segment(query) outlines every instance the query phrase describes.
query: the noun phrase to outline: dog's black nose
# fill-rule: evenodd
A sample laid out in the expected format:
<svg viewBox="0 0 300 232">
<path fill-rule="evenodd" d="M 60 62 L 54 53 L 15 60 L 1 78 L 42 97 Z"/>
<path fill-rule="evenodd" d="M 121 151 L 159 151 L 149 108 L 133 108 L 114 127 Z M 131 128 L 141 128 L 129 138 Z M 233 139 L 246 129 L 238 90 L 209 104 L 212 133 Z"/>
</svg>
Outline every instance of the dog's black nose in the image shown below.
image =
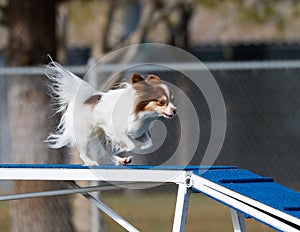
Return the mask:
<svg viewBox="0 0 300 232">
<path fill-rule="evenodd" d="M 173 110 L 173 114 L 176 115 L 177 111 L 177 109 L 175 107 Z"/>
</svg>

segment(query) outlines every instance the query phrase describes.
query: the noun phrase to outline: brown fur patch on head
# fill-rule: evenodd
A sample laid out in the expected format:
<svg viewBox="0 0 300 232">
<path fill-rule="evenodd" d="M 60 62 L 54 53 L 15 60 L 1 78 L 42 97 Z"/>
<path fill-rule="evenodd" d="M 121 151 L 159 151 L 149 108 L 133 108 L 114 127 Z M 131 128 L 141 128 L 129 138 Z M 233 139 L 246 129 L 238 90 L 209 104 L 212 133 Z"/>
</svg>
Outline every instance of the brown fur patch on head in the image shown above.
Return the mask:
<svg viewBox="0 0 300 232">
<path fill-rule="evenodd" d="M 156 106 L 159 107 L 167 106 L 169 101 L 168 97 L 166 94 L 165 89 L 161 86 L 163 83 L 159 77 L 155 75 L 149 75 L 145 80 L 144 78 L 142 82 L 140 77 L 136 77 L 133 79 L 137 79 L 140 81 L 135 81 L 132 86 L 137 92 L 137 99 L 134 111 L 135 114 L 138 114 L 139 112 L 148 110 L 152 111 L 156 111 L 155 108 Z"/>
</svg>

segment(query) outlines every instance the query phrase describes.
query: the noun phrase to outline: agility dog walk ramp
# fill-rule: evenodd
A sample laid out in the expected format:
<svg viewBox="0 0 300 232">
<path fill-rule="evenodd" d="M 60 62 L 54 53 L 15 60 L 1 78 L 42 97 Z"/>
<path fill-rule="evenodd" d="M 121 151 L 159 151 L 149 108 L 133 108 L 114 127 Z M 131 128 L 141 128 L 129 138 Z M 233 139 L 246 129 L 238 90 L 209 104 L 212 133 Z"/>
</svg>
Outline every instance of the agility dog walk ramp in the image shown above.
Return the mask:
<svg viewBox="0 0 300 232">
<path fill-rule="evenodd" d="M 252 218 L 273 228 L 280 231 L 293 232 L 300 231 L 300 193 L 299 193 L 274 182 L 272 178 L 259 176 L 247 170 L 239 169 L 232 167 L 215 166 L 209 167 L 189 166 L 185 167 L 181 166 L 98 166 L 90 167 L 78 165 L 50 164 L 0 164 L 0 180 L 58 180 L 65 181 L 69 184 L 69 188 L 65 189 L 40 192 L 25 193 L 0 196 L 1 201 L 47 196 L 62 195 L 80 193 L 92 203 L 118 223 L 128 231 L 141 231 L 122 218 L 100 200 L 95 197 L 91 192 L 116 189 L 128 186 L 151 186 L 151 184 L 168 183 L 173 183 L 178 185 L 178 191 L 173 226 L 173 231 L 184 231 L 188 208 L 189 197 L 191 193 L 198 193 L 203 194 L 229 207 L 231 212 L 234 231 L 246 231 L 244 222 L 244 218 Z M 79 180 L 96 181 L 102 182 L 100 186 L 81 187 L 75 183 Z"/>
</svg>

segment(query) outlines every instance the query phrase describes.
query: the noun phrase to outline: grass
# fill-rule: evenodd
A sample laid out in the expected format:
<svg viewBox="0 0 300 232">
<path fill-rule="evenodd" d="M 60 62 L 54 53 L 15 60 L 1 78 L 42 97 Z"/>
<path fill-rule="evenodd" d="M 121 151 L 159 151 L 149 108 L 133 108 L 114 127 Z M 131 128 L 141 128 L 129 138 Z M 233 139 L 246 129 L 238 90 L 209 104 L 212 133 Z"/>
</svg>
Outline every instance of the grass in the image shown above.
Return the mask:
<svg viewBox="0 0 300 232">
<path fill-rule="evenodd" d="M 0 231 L 2 232 L 10 231 L 11 224 L 9 208 L 9 202 L 5 201 L 0 203 Z"/>
<path fill-rule="evenodd" d="M 123 193 L 119 193 L 105 192 L 101 195 L 101 199 L 110 207 L 138 229 L 144 232 L 150 231 L 161 232 L 172 231 L 173 218 L 175 209 L 176 195 L 175 190 L 174 193 L 170 193 L 162 192 L 150 194 L 146 193 L 141 193 L 135 194 L 135 192 Z M 187 232 L 232 232 L 233 230 L 230 213 L 229 209 L 221 204 L 202 195 L 198 194 L 191 194 L 188 213 L 186 229 Z M 10 227 L 9 202 L 0 202 L 0 232 L 10 231 Z M 247 232 L 268 232 L 275 231 L 268 227 L 252 219 L 245 219 Z M 105 231 L 117 231 L 119 232 L 126 231 L 106 215 L 103 215 L 103 219 L 105 227 Z"/>
<path fill-rule="evenodd" d="M 142 231 L 160 232 L 171 231 L 172 227 L 176 198 L 176 194 L 166 193 L 134 195 L 108 194 L 106 193 L 102 195 L 102 200 L 123 217 L 136 227 Z M 186 229 L 187 232 L 232 232 L 233 230 L 230 212 L 228 208 L 217 202 L 199 194 L 192 194 L 190 198 Z M 246 219 L 246 227 L 248 232 L 252 232 L 263 231 L 267 232 L 274 231 L 268 227 L 252 219 Z M 126 231 L 104 214 L 103 219 L 106 226 L 106 231 Z"/>
</svg>

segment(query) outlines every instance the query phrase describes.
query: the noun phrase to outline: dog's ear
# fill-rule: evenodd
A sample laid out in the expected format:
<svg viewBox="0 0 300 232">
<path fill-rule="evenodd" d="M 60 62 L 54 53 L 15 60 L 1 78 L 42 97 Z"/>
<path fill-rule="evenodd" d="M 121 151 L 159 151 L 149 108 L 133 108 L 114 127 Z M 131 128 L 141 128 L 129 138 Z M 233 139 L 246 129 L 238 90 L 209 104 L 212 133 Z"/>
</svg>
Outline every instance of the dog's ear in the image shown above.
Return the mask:
<svg viewBox="0 0 300 232">
<path fill-rule="evenodd" d="M 131 84 L 134 84 L 145 80 L 144 79 L 141 75 L 135 73 L 135 74 L 132 75 L 131 80 Z"/>
<path fill-rule="evenodd" d="M 161 84 L 162 82 L 160 78 L 158 76 L 151 74 L 152 75 L 148 75 L 146 79 L 147 82 L 153 84 Z"/>
</svg>

